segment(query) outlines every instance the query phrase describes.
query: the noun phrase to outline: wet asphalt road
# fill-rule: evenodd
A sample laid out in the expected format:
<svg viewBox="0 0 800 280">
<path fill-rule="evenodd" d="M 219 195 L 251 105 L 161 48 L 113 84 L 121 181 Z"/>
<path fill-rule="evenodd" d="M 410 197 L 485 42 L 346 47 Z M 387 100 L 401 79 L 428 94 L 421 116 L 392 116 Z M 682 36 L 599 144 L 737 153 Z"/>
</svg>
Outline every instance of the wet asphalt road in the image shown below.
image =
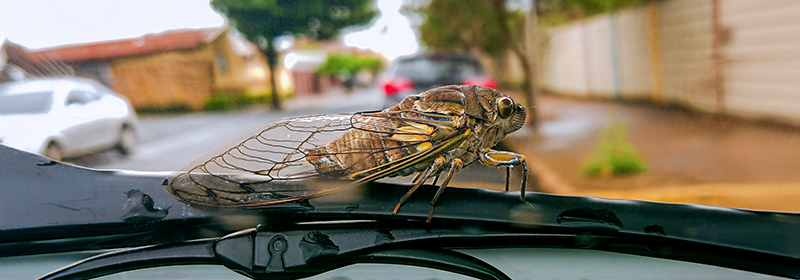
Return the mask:
<svg viewBox="0 0 800 280">
<path fill-rule="evenodd" d="M 276 112 L 263 107 L 257 107 L 244 110 L 225 112 L 216 112 L 164 115 L 150 115 L 140 116 L 139 127 L 139 141 L 135 153 L 128 157 L 124 157 L 111 151 L 73 159 L 72 162 L 84 166 L 103 169 L 122 169 L 142 171 L 175 171 L 187 166 L 195 160 L 219 147 L 236 139 L 248 132 L 278 119 L 306 115 L 360 111 L 374 109 L 375 100 L 379 97 L 370 90 L 361 90 L 345 96 L 334 105 L 317 108 L 310 107 Z"/>
</svg>

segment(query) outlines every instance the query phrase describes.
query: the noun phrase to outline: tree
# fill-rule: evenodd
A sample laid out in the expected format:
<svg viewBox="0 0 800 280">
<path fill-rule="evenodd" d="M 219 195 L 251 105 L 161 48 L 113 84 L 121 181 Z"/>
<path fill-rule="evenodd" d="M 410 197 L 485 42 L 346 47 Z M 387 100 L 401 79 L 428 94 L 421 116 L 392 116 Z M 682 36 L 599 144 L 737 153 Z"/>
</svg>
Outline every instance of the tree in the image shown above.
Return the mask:
<svg viewBox="0 0 800 280">
<path fill-rule="evenodd" d="M 343 28 L 368 24 L 377 14 L 372 0 L 225 0 L 212 0 L 212 6 L 227 16 L 231 20 L 238 31 L 245 35 L 248 40 L 259 43 L 268 59 L 272 89 L 272 107 L 280 110 L 280 101 L 276 85 L 275 74 L 278 56 L 273 41 L 278 36 L 289 34 L 302 34 L 314 39 L 324 40 L 335 38 Z"/>
<path fill-rule="evenodd" d="M 561 24 L 575 20 L 584 18 L 598 14 L 611 12 L 632 6 L 641 5 L 647 2 L 656 0 L 535 0 L 537 3 L 538 12 L 541 17 L 542 23 L 549 26 Z"/>
<path fill-rule="evenodd" d="M 518 35 L 522 32 L 512 32 L 512 27 L 508 19 L 511 18 L 511 13 L 507 10 L 506 0 L 492 0 L 494 11 L 497 15 L 498 25 L 500 28 L 502 37 L 506 47 L 510 48 L 518 58 L 521 64 L 524 75 L 523 82 L 523 90 L 526 96 L 527 106 L 530 111 L 529 115 L 531 119 L 528 123 L 534 127 L 538 127 L 538 109 L 536 105 L 536 93 L 532 62 L 528 56 L 522 44 L 522 36 Z M 521 30 L 520 27 L 515 30 Z"/>
<path fill-rule="evenodd" d="M 526 15 L 521 11 L 507 9 L 507 0 L 430 0 L 412 10 L 423 15 L 424 19 L 420 27 L 421 39 L 428 47 L 434 50 L 453 51 L 469 51 L 475 53 L 481 53 L 497 60 L 502 59 L 507 50 L 511 50 L 519 59 L 524 73 L 523 86 L 531 118 L 530 124 L 537 125 L 537 116 L 534 96 L 533 71 L 531 62 L 522 44 L 523 24 Z"/>
<path fill-rule="evenodd" d="M 417 7 L 414 11 L 424 16 L 424 20 L 419 28 L 421 39 L 428 48 L 440 51 L 469 51 L 483 53 L 489 56 L 501 55 L 505 49 L 501 35 L 496 13 L 486 12 L 493 10 L 492 3 L 484 0 L 431 0 L 421 7 Z"/>
</svg>

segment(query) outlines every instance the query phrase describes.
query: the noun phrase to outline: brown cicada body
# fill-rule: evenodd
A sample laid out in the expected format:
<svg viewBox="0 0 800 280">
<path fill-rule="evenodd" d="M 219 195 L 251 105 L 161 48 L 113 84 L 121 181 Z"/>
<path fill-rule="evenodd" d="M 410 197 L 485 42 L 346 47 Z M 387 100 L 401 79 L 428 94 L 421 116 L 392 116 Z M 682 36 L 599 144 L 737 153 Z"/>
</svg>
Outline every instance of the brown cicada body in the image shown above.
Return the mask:
<svg viewBox="0 0 800 280">
<path fill-rule="evenodd" d="M 394 210 L 395 214 L 412 193 L 430 178 L 437 178 L 447 170 L 447 174 L 432 202 L 429 222 L 434 205 L 454 174 L 464 166 L 479 161 L 490 166 L 508 166 L 523 165 L 524 170 L 521 196 L 523 200 L 527 168 L 524 155 L 491 150 L 504 136 L 521 128 L 526 116 L 525 108 L 491 88 L 467 85 L 438 87 L 410 97 L 382 111 L 300 117 L 276 121 L 219 153 L 170 178 L 164 187 L 173 195 L 186 203 L 213 206 L 256 207 L 301 200 L 324 195 L 336 190 L 297 188 L 292 182 L 313 178 L 326 177 L 346 179 L 359 183 L 370 182 L 381 178 L 417 174 L 415 186 L 401 199 Z"/>
</svg>

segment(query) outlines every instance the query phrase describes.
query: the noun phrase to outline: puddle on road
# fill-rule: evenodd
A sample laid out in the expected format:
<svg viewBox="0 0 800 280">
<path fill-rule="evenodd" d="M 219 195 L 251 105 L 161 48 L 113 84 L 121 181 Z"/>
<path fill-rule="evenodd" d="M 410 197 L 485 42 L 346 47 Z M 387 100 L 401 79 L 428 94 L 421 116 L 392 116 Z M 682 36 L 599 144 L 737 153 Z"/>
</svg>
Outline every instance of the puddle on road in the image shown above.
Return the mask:
<svg viewBox="0 0 800 280">
<path fill-rule="evenodd" d="M 582 114 L 573 114 L 567 115 L 551 120 L 546 121 L 541 124 L 539 132 L 543 135 L 543 141 L 539 148 L 544 151 L 551 150 L 556 150 L 565 148 L 577 141 L 592 136 L 598 128 L 603 126 L 597 124 L 605 121 L 605 114 L 598 114 L 584 113 Z"/>
</svg>

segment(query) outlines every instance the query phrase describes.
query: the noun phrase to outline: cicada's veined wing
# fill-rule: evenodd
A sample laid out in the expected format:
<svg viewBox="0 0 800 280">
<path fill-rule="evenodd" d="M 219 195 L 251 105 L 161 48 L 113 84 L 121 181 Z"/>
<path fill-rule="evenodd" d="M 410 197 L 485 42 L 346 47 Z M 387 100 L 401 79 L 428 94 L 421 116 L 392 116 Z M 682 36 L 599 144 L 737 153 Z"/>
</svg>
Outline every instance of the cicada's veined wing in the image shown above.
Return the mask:
<svg viewBox="0 0 800 280">
<path fill-rule="evenodd" d="M 271 123 L 192 165 L 186 170 L 170 177 L 165 187 L 172 195 L 188 203 L 218 206 L 258 206 L 295 201 L 326 194 L 331 189 L 318 189 L 303 183 L 304 179 L 323 177 L 355 180 L 376 173 L 403 159 L 431 148 L 439 134 L 449 131 L 446 127 L 452 122 L 452 118 L 444 115 L 433 116 L 414 112 L 373 112 L 367 113 L 324 115 L 285 119 Z"/>
</svg>

